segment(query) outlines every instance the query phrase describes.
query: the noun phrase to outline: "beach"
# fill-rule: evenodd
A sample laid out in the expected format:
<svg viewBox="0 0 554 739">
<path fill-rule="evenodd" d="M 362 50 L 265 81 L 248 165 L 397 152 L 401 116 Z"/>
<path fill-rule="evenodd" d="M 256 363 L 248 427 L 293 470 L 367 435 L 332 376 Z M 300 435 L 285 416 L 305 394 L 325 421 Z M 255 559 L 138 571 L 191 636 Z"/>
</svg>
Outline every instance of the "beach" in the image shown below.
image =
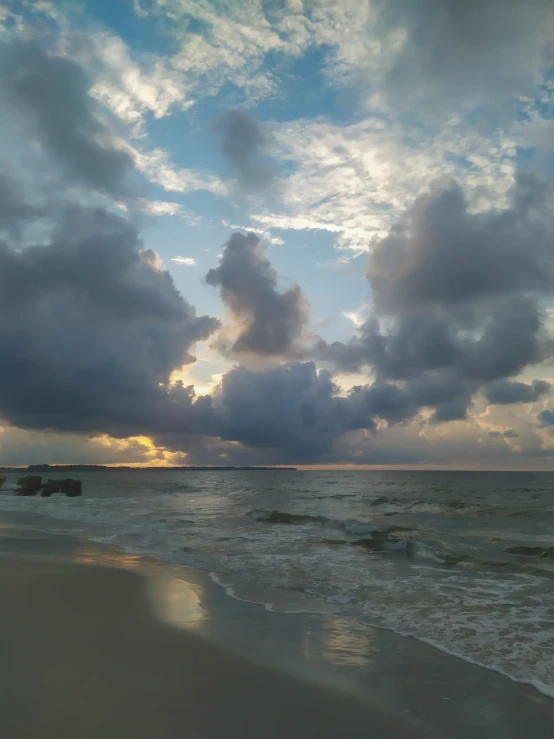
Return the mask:
<svg viewBox="0 0 554 739">
<path fill-rule="evenodd" d="M 228 652 L 202 638 L 164 624 L 153 615 L 146 596 L 144 579 L 133 573 L 92 566 L 7 559 L 0 564 L 2 684 L 1 736 L 13 739 L 32 737 L 72 738 L 125 737 L 309 737 L 367 736 L 369 730 L 383 737 L 415 737 L 424 735 L 409 722 L 347 694 L 299 679 Z"/>
<path fill-rule="evenodd" d="M 418 642 L 323 615 L 273 613 L 256 604 L 238 601 L 203 574 L 133 555 L 74 536 L 46 534 L 32 527 L 5 522 L 0 532 L 0 652 L 3 666 L 0 681 L 0 736 L 15 739 L 95 737 L 352 737 L 373 735 L 381 737 L 549 737 L 554 725 L 554 702 L 528 687 L 444 654 Z"/>
</svg>

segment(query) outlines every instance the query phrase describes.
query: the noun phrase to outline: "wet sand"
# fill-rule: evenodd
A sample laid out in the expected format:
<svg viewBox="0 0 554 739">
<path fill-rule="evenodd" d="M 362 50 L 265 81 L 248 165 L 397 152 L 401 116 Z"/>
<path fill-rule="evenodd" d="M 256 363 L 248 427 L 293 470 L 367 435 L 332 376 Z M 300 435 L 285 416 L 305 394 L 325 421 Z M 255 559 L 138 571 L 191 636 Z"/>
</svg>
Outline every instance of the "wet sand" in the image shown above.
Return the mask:
<svg viewBox="0 0 554 739">
<path fill-rule="evenodd" d="M 45 530 L 59 525 L 45 517 L 26 513 L 0 516 L 0 739 L 108 737 L 251 737 L 355 736 L 417 736 L 456 739 L 545 739 L 554 735 L 554 701 L 528 686 L 444 653 L 421 642 L 329 614 L 300 610 L 318 606 L 293 593 L 283 593 L 282 612 L 263 608 L 265 597 L 276 603 L 275 594 L 242 588 L 239 601 L 202 571 L 154 560 L 89 540 L 78 526 L 63 535 Z"/>
<path fill-rule="evenodd" d="M 234 654 L 198 636 L 163 623 L 155 615 L 147 597 L 145 579 L 134 573 L 96 566 L 6 558 L 0 562 L 0 736 L 11 739 L 127 739 L 155 739 L 227 737 L 231 738 L 314 737 L 430 737 L 439 735 L 410 723 L 398 714 L 332 688 L 311 683 Z"/>
</svg>

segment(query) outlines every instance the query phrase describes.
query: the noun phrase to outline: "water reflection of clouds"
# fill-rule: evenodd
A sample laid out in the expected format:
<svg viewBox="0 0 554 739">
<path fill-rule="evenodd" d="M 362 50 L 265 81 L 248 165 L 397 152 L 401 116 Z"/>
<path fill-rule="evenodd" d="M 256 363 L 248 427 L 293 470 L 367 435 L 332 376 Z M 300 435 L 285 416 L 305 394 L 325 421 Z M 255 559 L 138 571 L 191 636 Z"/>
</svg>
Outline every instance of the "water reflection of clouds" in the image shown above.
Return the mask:
<svg viewBox="0 0 554 739">
<path fill-rule="evenodd" d="M 337 618 L 323 619 L 313 627 L 307 624 L 303 634 L 302 647 L 302 655 L 309 660 L 322 660 L 336 667 L 357 667 L 371 672 L 373 666 L 372 655 L 377 652 L 377 648 L 373 643 L 374 632 L 369 627 L 361 628 L 355 623 Z"/>
<path fill-rule="evenodd" d="M 358 629 L 356 625 L 340 619 L 334 619 L 329 622 L 324 622 L 321 632 L 322 640 L 322 657 L 336 666 L 350 666 L 361 667 L 367 670 L 371 670 L 373 663 L 372 654 L 375 650 L 373 643 L 373 632 L 370 628 Z"/>
<path fill-rule="evenodd" d="M 197 584 L 193 585 L 176 577 L 161 577 L 154 578 L 150 582 L 150 589 L 156 610 L 160 618 L 171 625 L 181 628 L 193 628 L 199 626 L 206 616 L 206 611 L 201 605 L 202 589 Z"/>
</svg>

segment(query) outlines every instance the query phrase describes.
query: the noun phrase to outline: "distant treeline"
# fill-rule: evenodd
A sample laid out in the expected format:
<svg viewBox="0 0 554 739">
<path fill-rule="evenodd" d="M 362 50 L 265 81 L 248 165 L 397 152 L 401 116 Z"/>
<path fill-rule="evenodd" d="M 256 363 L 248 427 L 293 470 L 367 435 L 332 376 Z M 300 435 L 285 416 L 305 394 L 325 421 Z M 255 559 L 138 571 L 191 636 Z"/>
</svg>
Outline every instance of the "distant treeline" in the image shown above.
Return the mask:
<svg viewBox="0 0 554 739">
<path fill-rule="evenodd" d="M 134 470 L 139 469 L 153 471 L 240 471 L 255 470 L 276 471 L 281 470 L 296 471 L 297 468 L 289 467 L 259 467 L 245 466 L 241 467 L 227 466 L 185 466 L 163 467 L 140 467 L 122 466 L 110 467 L 103 465 L 88 465 L 84 464 L 64 465 L 57 465 L 39 464 L 37 465 L 30 465 L 25 468 L 19 467 L 0 467 L 0 472 L 19 472 L 24 469 L 31 472 L 47 472 L 55 470 L 88 471 L 127 470 Z"/>
</svg>

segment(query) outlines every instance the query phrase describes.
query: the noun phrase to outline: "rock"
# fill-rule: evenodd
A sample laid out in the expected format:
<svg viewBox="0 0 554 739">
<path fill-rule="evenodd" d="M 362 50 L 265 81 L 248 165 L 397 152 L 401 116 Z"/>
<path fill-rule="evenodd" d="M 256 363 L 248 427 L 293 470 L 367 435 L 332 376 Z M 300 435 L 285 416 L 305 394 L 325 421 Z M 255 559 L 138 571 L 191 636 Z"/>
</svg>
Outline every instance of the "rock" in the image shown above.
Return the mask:
<svg viewBox="0 0 554 739">
<path fill-rule="evenodd" d="M 46 484 L 50 486 L 55 487 L 55 492 L 62 492 L 63 489 L 66 482 L 66 480 L 60 479 L 49 479 Z"/>
<path fill-rule="evenodd" d="M 6 481 L 6 476 L 0 476 L 0 488 L 2 488 L 2 487 Z"/>
<path fill-rule="evenodd" d="M 26 496 L 36 495 L 40 491 L 41 487 L 41 476 L 27 476 L 18 480 L 18 484 L 21 486 L 19 491 L 15 495 Z"/>
<path fill-rule="evenodd" d="M 82 485 L 80 480 L 69 480 L 70 484 L 67 493 L 66 493 L 68 497 L 77 497 L 82 495 Z"/>
<path fill-rule="evenodd" d="M 53 494 L 59 492 L 59 488 L 57 486 L 48 484 L 44 484 L 42 487 L 41 492 L 41 497 L 48 497 Z"/>
<path fill-rule="evenodd" d="M 82 495 L 82 484 L 80 480 L 74 480 L 70 478 L 59 480 L 49 480 L 42 485 L 40 476 L 28 476 L 17 481 L 20 488 L 15 495 L 24 496 L 35 495 L 40 492 L 41 497 L 48 497 L 53 494 L 61 492 L 69 497 L 77 497 Z"/>
<path fill-rule="evenodd" d="M 30 489 L 25 485 L 17 490 L 16 495 L 21 496 L 33 496 L 35 495 L 40 491 L 36 490 Z"/>
</svg>

